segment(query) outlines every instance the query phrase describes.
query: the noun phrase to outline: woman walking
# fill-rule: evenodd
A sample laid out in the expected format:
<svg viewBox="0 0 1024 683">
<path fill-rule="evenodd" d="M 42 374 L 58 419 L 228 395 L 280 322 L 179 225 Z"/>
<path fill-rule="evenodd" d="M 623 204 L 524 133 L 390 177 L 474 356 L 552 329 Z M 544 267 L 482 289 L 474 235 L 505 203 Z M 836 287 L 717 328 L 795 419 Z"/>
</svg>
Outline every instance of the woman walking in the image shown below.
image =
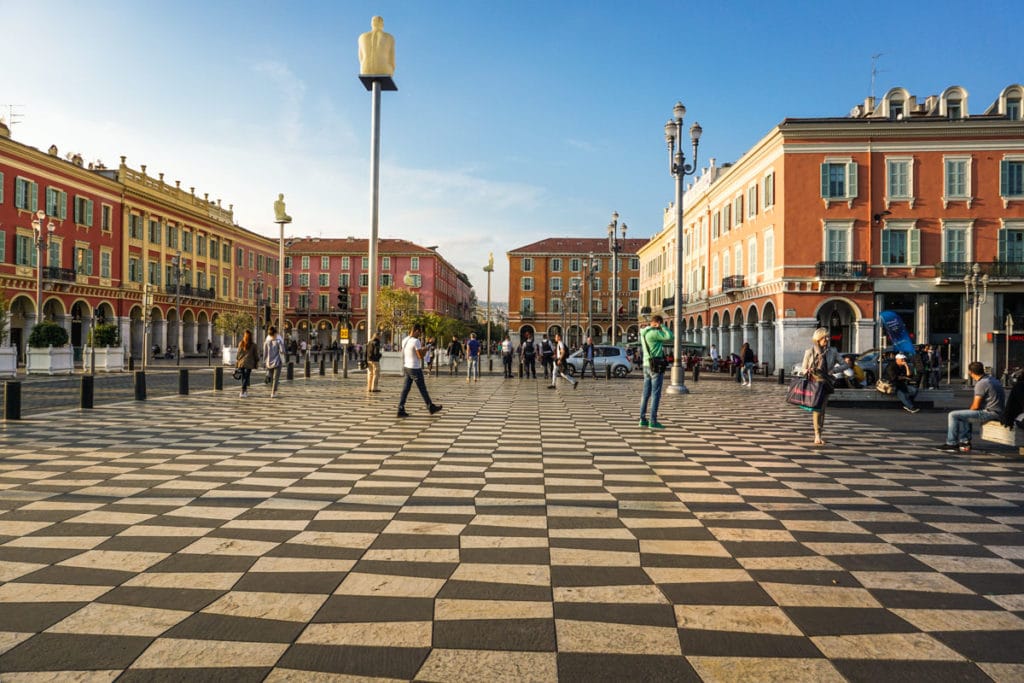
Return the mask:
<svg viewBox="0 0 1024 683">
<path fill-rule="evenodd" d="M 285 348 L 283 338 L 278 334 L 275 326 L 270 326 L 263 345 L 265 363 L 270 379 L 269 384 L 271 384 L 271 394 L 270 398 L 277 398 L 277 393 L 281 369 L 284 362 Z"/>
<path fill-rule="evenodd" d="M 748 342 L 744 342 L 741 348 L 740 355 L 742 363 L 741 371 L 742 386 L 752 387 L 752 380 L 753 370 L 755 363 L 755 356 Z"/>
<path fill-rule="evenodd" d="M 840 362 L 838 351 L 829 345 L 829 331 L 825 328 L 817 328 L 812 335 L 812 346 L 805 351 L 802 366 L 803 371 L 806 376 L 820 382 L 827 382 L 829 378 L 829 373 L 834 366 Z M 812 410 L 814 434 L 814 446 L 820 446 L 825 445 L 822 435 L 828 396 L 823 392 L 821 403 L 817 408 Z"/>
<path fill-rule="evenodd" d="M 252 370 L 257 367 L 258 359 L 258 354 L 257 347 L 253 340 L 252 332 L 249 330 L 245 330 L 243 337 L 238 347 L 237 362 L 237 367 L 242 371 L 242 383 L 240 395 L 241 398 L 246 398 L 250 382 Z"/>
</svg>

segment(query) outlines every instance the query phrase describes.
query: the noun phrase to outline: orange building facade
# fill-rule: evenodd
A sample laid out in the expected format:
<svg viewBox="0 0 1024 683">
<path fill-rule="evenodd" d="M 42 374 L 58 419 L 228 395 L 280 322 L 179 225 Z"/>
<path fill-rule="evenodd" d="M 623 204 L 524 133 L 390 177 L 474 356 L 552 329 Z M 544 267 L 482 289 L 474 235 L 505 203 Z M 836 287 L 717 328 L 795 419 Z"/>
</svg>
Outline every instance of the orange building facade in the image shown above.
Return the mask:
<svg viewBox="0 0 1024 683">
<path fill-rule="evenodd" d="M 956 86 L 920 102 L 905 89 L 895 88 L 878 101 L 869 99 L 843 118 L 786 119 L 733 164 L 708 168 L 684 193 L 684 338 L 730 353 L 748 340 L 760 359 L 775 369 L 799 362 L 815 327 L 829 328 L 833 345 L 843 352 L 859 352 L 889 344 L 876 320 L 883 310 L 899 313 L 915 343 L 942 344 L 958 367 L 976 358 L 1000 372 L 1006 361 L 1003 331 L 1008 314 L 1024 328 L 1024 121 L 1020 107 L 1024 88 L 1013 84 L 981 114 L 970 114 L 967 90 Z M 663 230 L 641 250 L 642 307 L 673 316 L 675 272 L 674 209 L 667 208 Z M 1024 365 L 1024 344 L 1010 343 L 1010 366 Z M 967 296 L 964 277 L 977 272 L 978 296 Z"/>
</svg>

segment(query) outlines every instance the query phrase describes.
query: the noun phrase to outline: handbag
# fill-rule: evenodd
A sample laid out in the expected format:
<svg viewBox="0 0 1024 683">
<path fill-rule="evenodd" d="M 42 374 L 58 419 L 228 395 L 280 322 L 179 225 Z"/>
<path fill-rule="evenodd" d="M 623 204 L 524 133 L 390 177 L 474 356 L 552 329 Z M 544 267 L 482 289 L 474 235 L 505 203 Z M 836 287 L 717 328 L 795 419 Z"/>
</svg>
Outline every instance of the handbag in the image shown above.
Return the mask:
<svg viewBox="0 0 1024 683">
<path fill-rule="evenodd" d="M 241 380 L 243 377 L 243 373 L 241 368 L 236 368 L 233 373 L 233 379 L 237 380 Z"/>
<path fill-rule="evenodd" d="M 667 369 L 668 365 L 667 359 L 663 355 L 657 356 L 650 356 L 650 349 L 646 342 L 646 338 L 641 334 L 642 343 L 645 351 L 648 356 L 649 367 L 651 372 L 657 374 L 661 374 Z"/>
<path fill-rule="evenodd" d="M 877 379 L 875 386 L 876 390 L 882 394 L 891 395 L 895 393 L 895 387 L 888 381 L 884 379 Z"/>
<path fill-rule="evenodd" d="M 790 382 L 786 397 L 786 401 L 791 404 L 805 408 L 814 409 L 819 409 L 825 397 L 824 383 L 807 377 L 794 377 Z"/>
</svg>

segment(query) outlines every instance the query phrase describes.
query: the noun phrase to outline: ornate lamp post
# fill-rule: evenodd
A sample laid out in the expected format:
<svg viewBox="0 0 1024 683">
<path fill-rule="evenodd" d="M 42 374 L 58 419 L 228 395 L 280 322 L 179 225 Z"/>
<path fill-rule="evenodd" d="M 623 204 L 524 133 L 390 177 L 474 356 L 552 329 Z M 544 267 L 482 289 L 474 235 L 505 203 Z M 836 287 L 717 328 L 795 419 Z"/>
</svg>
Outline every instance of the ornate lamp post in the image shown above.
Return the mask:
<svg viewBox="0 0 1024 683">
<path fill-rule="evenodd" d="M 617 325 L 618 269 L 619 252 L 623 249 L 627 231 L 627 224 L 621 223 L 621 242 L 617 237 L 616 232 L 619 216 L 618 212 L 613 212 L 611 221 L 608 226 L 609 249 L 612 257 L 612 266 L 611 335 L 611 345 L 616 346 Z"/>
<path fill-rule="evenodd" d="M 974 263 L 969 274 L 964 276 L 965 293 L 971 308 L 971 341 L 967 363 L 977 360 L 980 349 L 979 342 L 981 333 L 980 308 L 987 300 L 987 292 L 989 280 L 988 274 L 981 274 L 981 268 L 978 263 Z"/>
<path fill-rule="evenodd" d="M 487 307 L 486 312 L 487 318 L 486 337 L 488 365 L 488 372 L 493 372 L 493 361 L 491 357 L 491 279 L 494 268 L 494 264 L 493 253 L 490 253 L 488 263 L 482 270 L 487 273 Z"/>
<path fill-rule="evenodd" d="M 142 319 L 143 329 L 142 352 L 142 370 L 145 371 L 146 367 L 146 361 L 149 352 L 148 343 L 148 335 L 150 327 L 150 310 L 152 303 L 152 287 L 148 282 L 144 286 L 142 302 Z"/>
<path fill-rule="evenodd" d="M 598 266 L 595 256 L 592 251 L 585 261 L 585 282 L 587 294 L 586 298 L 587 316 L 588 327 L 584 339 L 590 337 L 593 325 L 593 298 L 594 274 Z"/>
<path fill-rule="evenodd" d="M 42 323 L 43 317 L 42 282 L 48 237 L 56 230 L 56 226 L 52 219 L 48 221 L 44 229 L 43 223 L 46 218 L 46 212 L 39 208 L 31 222 L 38 252 L 36 292 L 36 324 Z"/>
<path fill-rule="evenodd" d="M 255 329 L 255 339 L 257 344 L 261 343 L 260 329 L 263 311 L 262 307 L 263 279 L 262 273 L 259 273 L 255 285 L 255 298 L 256 314 L 254 319 Z"/>
<path fill-rule="evenodd" d="M 686 108 L 681 102 L 677 102 L 673 109 L 673 117 L 664 126 L 665 137 L 669 154 L 669 162 L 670 174 L 675 178 L 675 221 L 676 261 L 673 334 L 674 338 L 674 357 L 668 393 L 683 394 L 690 393 L 685 385 L 684 368 L 682 361 L 682 348 L 681 343 L 683 327 L 682 309 L 683 305 L 684 256 L 683 203 L 683 183 L 685 176 L 694 174 L 697 167 L 697 152 L 702 129 L 696 121 L 690 128 L 690 135 L 692 147 L 692 161 L 687 165 L 683 148 L 683 124 Z"/>
<path fill-rule="evenodd" d="M 183 341 L 183 330 L 180 311 L 180 296 L 181 278 L 185 267 L 187 267 L 187 260 L 182 259 L 180 249 L 171 260 L 175 281 L 176 327 L 176 347 L 175 351 L 176 361 L 176 365 L 180 367 L 181 353 L 181 348 Z"/>
<path fill-rule="evenodd" d="M 307 315 L 306 337 L 306 359 L 309 359 L 312 344 L 311 329 L 311 311 L 312 305 L 311 294 L 311 290 L 308 286 L 305 290 L 305 299 Z"/>
<path fill-rule="evenodd" d="M 286 208 L 283 194 L 279 194 L 279 197 L 274 206 L 275 210 L 275 221 L 279 226 L 279 257 L 277 265 L 279 277 L 278 300 L 279 309 L 278 316 L 278 333 L 284 335 L 284 295 L 285 287 L 284 250 L 285 246 L 284 231 L 284 226 L 293 220 L 286 212 Z"/>
</svg>

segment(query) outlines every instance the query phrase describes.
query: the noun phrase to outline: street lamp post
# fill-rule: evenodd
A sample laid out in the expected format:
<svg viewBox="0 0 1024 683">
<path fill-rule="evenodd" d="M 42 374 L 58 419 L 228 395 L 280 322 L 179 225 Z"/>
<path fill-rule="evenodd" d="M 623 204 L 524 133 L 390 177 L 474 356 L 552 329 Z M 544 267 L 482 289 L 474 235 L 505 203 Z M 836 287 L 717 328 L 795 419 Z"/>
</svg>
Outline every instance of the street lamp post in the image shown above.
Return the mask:
<svg viewBox="0 0 1024 683">
<path fill-rule="evenodd" d="M 612 312 L 611 329 L 611 345 L 616 346 L 617 326 L 618 267 L 619 253 L 624 246 L 627 230 L 627 225 L 623 222 L 621 226 L 621 242 L 616 234 L 619 216 L 618 212 L 613 212 L 611 221 L 608 226 L 609 249 L 612 257 L 612 295 L 611 308 Z"/>
<path fill-rule="evenodd" d="M 255 331 L 255 339 L 259 345 L 262 313 L 262 303 L 263 281 L 262 273 L 257 275 L 257 279 L 255 285 L 255 296 L 256 314 L 254 319 Z"/>
<path fill-rule="evenodd" d="M 180 296 L 181 278 L 183 269 L 187 262 L 182 259 L 180 249 L 172 259 L 172 266 L 175 278 L 176 329 L 177 335 L 175 354 L 176 358 L 176 365 L 180 367 L 181 353 L 181 348 L 183 341 L 183 330 L 180 309 Z"/>
<path fill-rule="evenodd" d="M 286 212 L 286 208 L 283 194 L 279 194 L 279 198 L 275 203 L 275 221 L 279 227 L 279 257 L 277 265 L 278 269 L 278 304 L 279 308 L 278 315 L 278 333 L 283 335 L 285 310 L 284 301 L 285 282 L 284 253 L 285 244 L 284 233 L 284 226 L 293 220 Z"/>
<path fill-rule="evenodd" d="M 309 359 L 312 344 L 311 335 L 311 290 L 307 287 L 305 291 L 307 317 L 306 336 L 307 336 L 306 343 L 306 359 Z"/>
<path fill-rule="evenodd" d="M 142 301 L 142 322 L 143 328 L 142 351 L 142 370 L 145 371 L 146 367 L 146 362 L 149 350 L 148 345 L 148 336 L 150 324 L 149 320 L 152 297 L 151 285 L 147 282 L 144 286 Z"/>
<path fill-rule="evenodd" d="M 489 256 L 488 264 L 483 269 L 487 274 L 487 305 L 486 314 L 487 318 L 486 327 L 486 337 L 488 366 L 488 372 L 493 372 L 493 360 L 491 356 L 491 279 L 494 268 L 494 263 L 493 252 Z"/>
<path fill-rule="evenodd" d="M 673 334 L 674 338 L 674 357 L 668 393 L 681 394 L 690 393 L 685 385 L 684 367 L 682 363 L 683 295 L 684 265 L 683 194 L 683 183 L 685 176 L 694 174 L 697 167 L 697 152 L 702 129 L 696 121 L 690 128 L 690 135 L 692 147 L 692 161 L 687 165 L 683 148 L 683 124 L 686 108 L 681 102 L 677 102 L 673 109 L 673 117 L 664 126 L 665 137 L 669 154 L 670 174 L 675 178 L 675 223 L 676 261 Z"/>
<path fill-rule="evenodd" d="M 43 222 L 46 218 L 46 212 L 40 208 L 36 213 L 31 223 L 35 238 L 38 254 L 36 292 L 36 324 L 42 323 L 43 317 L 42 283 L 48 237 L 56 230 L 56 226 L 52 219 L 48 221 L 44 229 Z"/>
<path fill-rule="evenodd" d="M 986 303 L 989 278 L 988 274 L 981 274 L 981 268 L 978 263 L 974 263 L 969 274 L 964 275 L 964 282 L 967 299 L 971 306 L 971 341 L 968 362 L 979 359 L 977 357 L 980 352 L 980 336 L 981 332 L 980 313 L 981 306 Z"/>
<path fill-rule="evenodd" d="M 587 308 L 587 317 L 588 327 L 584 338 L 590 337 L 593 326 L 593 321 L 592 317 L 593 313 L 593 296 L 594 274 L 597 267 L 597 262 L 594 253 L 590 252 L 585 266 L 587 294 L 586 298 Z"/>
</svg>

